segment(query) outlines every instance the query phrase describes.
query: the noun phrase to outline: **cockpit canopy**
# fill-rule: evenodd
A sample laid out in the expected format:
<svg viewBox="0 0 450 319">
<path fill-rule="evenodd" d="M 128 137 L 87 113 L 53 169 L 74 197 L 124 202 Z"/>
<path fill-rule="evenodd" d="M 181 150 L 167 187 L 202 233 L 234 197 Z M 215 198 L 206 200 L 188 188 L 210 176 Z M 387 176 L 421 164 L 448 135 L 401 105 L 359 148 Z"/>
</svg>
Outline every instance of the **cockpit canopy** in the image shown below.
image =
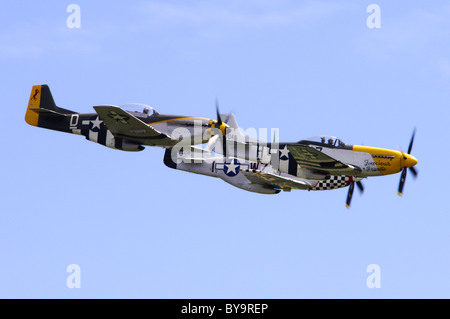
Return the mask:
<svg viewBox="0 0 450 319">
<path fill-rule="evenodd" d="M 148 105 L 136 103 L 128 103 L 130 104 L 126 104 L 119 106 L 121 107 L 131 114 L 138 117 L 148 117 L 159 114 L 154 108 Z"/>
<path fill-rule="evenodd" d="M 301 140 L 300 143 L 306 143 L 311 142 L 314 144 L 319 144 L 327 146 L 344 147 L 345 143 L 336 137 L 334 136 L 322 135 L 318 135 L 320 136 L 316 136 L 308 138 L 304 140 Z"/>
</svg>

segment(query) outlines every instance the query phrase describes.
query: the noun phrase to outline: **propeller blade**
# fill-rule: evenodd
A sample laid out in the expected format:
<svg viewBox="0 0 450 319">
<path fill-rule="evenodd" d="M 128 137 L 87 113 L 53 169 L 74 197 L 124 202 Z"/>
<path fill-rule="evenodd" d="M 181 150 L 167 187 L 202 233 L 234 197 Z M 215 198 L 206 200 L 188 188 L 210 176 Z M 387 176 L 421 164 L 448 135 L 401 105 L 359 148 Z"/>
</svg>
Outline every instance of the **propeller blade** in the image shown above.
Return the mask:
<svg viewBox="0 0 450 319">
<path fill-rule="evenodd" d="M 398 191 L 398 195 L 401 196 L 402 196 L 403 190 L 404 185 L 407 173 L 407 169 L 405 167 L 402 171 L 402 172 L 399 185 Z"/>
<path fill-rule="evenodd" d="M 217 121 L 217 125 L 220 131 L 220 129 L 221 125 L 222 127 L 223 122 L 220 115 L 218 99 L 216 97 L 216 107 Z M 223 155 L 226 159 L 227 155 L 226 138 L 226 127 L 225 130 L 224 134 L 222 136 L 222 147 Z"/>
<path fill-rule="evenodd" d="M 414 129 L 410 142 L 408 149 L 408 154 L 411 154 L 411 152 L 414 140 L 415 135 L 415 131 L 417 130 Z"/>
<path fill-rule="evenodd" d="M 355 182 L 353 181 L 352 181 L 349 186 L 349 187 L 346 203 L 346 207 L 349 208 L 350 208 L 350 205 L 353 194 L 354 186 Z"/>
<path fill-rule="evenodd" d="M 404 167 L 402 171 L 399 186 L 398 191 L 398 195 L 401 196 L 402 196 L 407 173 L 407 167 Z M 416 131 L 416 129 L 414 128 L 409 145 L 407 154 L 410 154 L 412 149 Z M 416 178 L 418 174 L 418 171 L 413 167 L 409 167 L 409 169 L 411 172 L 414 178 Z M 405 160 L 407 159 L 407 158 L 403 152 L 402 153 L 402 154 Z"/>
<path fill-rule="evenodd" d="M 363 193 L 364 191 L 364 187 L 361 181 L 357 181 L 356 184 L 360 192 Z"/>
<path fill-rule="evenodd" d="M 227 148 L 226 141 L 226 137 L 225 133 L 222 137 L 222 143 L 223 151 L 223 155 L 226 159 L 227 157 Z"/>
<path fill-rule="evenodd" d="M 219 108 L 218 100 L 216 98 L 216 106 L 217 122 L 219 123 L 217 123 L 219 126 L 219 128 L 222 123 L 223 123 L 220 115 Z"/>
<path fill-rule="evenodd" d="M 413 175 L 414 178 L 417 178 L 418 172 L 414 167 L 409 167 L 409 169 Z"/>
</svg>

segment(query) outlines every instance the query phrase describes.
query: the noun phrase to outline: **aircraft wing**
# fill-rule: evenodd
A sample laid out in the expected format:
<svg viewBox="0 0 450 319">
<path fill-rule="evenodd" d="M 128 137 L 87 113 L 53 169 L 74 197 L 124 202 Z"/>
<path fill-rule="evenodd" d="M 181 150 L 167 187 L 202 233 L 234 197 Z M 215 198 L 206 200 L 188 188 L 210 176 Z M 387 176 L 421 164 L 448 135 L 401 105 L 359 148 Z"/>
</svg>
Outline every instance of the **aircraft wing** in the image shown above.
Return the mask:
<svg viewBox="0 0 450 319">
<path fill-rule="evenodd" d="M 291 154 L 299 165 L 303 168 L 311 169 L 311 170 L 315 171 L 328 173 L 332 175 L 343 175 L 347 174 L 351 175 L 353 173 L 362 171 L 357 167 L 344 163 L 330 156 L 325 154 L 319 150 L 310 146 L 299 144 L 287 144 L 287 147 Z"/>
<path fill-rule="evenodd" d="M 119 107 L 110 105 L 104 106 L 95 106 L 94 108 L 101 119 L 113 135 L 124 138 L 141 142 L 142 143 L 147 139 L 155 139 L 170 138 L 166 134 L 162 133 L 148 125 L 142 121 Z"/>
<path fill-rule="evenodd" d="M 53 110 L 42 108 L 30 108 L 33 112 L 47 116 L 56 117 L 67 117 L 71 115 L 57 112 Z"/>
<path fill-rule="evenodd" d="M 309 189 L 313 187 L 310 183 L 277 175 L 271 173 L 260 171 L 239 171 L 249 180 L 253 183 L 256 184 L 270 185 L 270 186 L 282 189 L 288 188 L 291 189 Z"/>
</svg>

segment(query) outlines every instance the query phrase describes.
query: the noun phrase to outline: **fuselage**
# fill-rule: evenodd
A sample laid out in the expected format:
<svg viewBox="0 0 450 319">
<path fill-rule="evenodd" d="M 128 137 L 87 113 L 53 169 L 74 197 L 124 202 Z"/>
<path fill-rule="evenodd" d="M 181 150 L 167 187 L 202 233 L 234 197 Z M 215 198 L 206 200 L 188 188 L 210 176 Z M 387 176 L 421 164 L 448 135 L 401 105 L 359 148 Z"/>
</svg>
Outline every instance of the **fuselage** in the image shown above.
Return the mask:
<svg viewBox="0 0 450 319">
<path fill-rule="evenodd" d="M 344 163 L 353 166 L 358 169 L 351 175 L 360 177 L 379 176 L 399 173 L 404 167 L 411 167 L 417 164 L 417 159 L 413 156 L 399 151 L 376 147 L 356 145 L 349 145 L 336 143 L 332 145 L 328 143 L 318 143 L 307 141 L 300 141 L 304 144 L 314 148 L 331 157 Z"/>
<path fill-rule="evenodd" d="M 238 143 L 231 141 L 227 142 L 227 151 L 230 156 L 263 163 L 270 164 L 281 172 L 304 178 L 321 179 L 325 178 L 330 175 L 326 173 L 327 169 L 324 167 L 323 171 L 319 169 L 312 169 L 303 167 L 298 164 L 288 147 L 299 145 L 309 147 L 352 168 L 350 175 L 358 177 L 380 176 L 399 173 L 404 167 L 411 167 L 417 164 L 417 159 L 413 156 L 399 151 L 375 147 L 356 145 L 349 145 L 342 143 L 323 143 L 306 140 L 293 143 Z"/>
</svg>

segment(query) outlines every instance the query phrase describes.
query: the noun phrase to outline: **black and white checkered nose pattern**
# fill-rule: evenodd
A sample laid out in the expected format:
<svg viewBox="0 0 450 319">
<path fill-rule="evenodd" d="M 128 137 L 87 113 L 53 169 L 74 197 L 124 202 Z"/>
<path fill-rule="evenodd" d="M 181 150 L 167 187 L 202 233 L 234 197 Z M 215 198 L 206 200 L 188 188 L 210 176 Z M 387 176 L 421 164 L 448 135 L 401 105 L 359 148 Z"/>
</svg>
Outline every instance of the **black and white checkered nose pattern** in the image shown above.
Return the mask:
<svg viewBox="0 0 450 319">
<path fill-rule="evenodd" d="M 352 176 L 348 176 L 342 175 L 340 176 L 330 176 L 330 178 L 326 180 L 320 181 L 319 181 L 315 187 L 310 190 L 328 190 L 345 187 L 348 186 L 353 179 Z"/>
</svg>

